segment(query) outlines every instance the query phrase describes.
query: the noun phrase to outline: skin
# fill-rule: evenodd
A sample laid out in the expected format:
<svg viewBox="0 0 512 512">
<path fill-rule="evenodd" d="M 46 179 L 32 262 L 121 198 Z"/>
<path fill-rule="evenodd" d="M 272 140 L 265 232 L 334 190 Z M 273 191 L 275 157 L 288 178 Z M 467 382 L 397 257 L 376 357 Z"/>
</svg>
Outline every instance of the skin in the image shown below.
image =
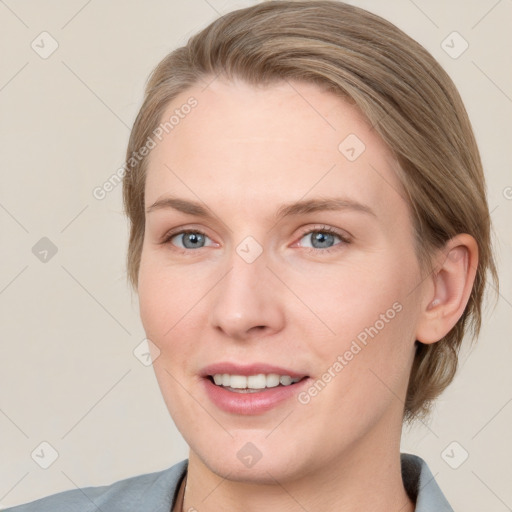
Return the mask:
<svg viewBox="0 0 512 512">
<path fill-rule="evenodd" d="M 300 510 L 406 512 L 415 510 L 403 487 L 400 469 L 400 442 L 403 408 L 416 340 L 433 344 L 449 331 L 461 315 L 469 297 L 477 260 L 476 242 L 468 235 L 455 236 L 436 257 L 437 272 L 423 276 L 413 246 L 413 229 L 409 209 L 394 171 L 396 163 L 386 146 L 354 106 L 310 83 L 291 82 L 256 88 L 245 83 L 217 78 L 206 88 L 200 83 L 173 99 L 162 119 L 166 119 L 192 95 L 199 104 L 150 152 L 145 192 L 145 208 L 168 195 L 199 202 L 215 216 L 210 220 L 163 207 L 147 213 L 138 286 L 141 318 L 148 338 L 152 341 L 156 376 L 168 410 L 190 448 L 183 510 L 224 511 Z M 283 366 L 319 379 L 365 328 L 371 326 L 396 302 L 403 307 L 308 404 L 301 404 L 295 397 L 260 415 L 235 415 L 220 410 L 204 393 L 199 373 L 205 365 L 221 361 L 266 362 Z M 368 205 L 375 215 L 352 209 L 313 212 L 275 220 L 275 213 L 282 204 L 304 199 L 342 197 Z M 351 163 L 337 147 L 351 133 L 365 143 L 365 151 Z M 179 234 L 161 244 L 167 233 L 196 228 L 208 235 L 198 248 L 187 248 L 185 237 Z M 249 235 L 261 245 L 262 254 L 249 264 L 235 250 Z M 263 455 L 250 469 L 241 463 L 236 453 L 250 441 Z M 313 235 L 327 225 L 351 241 L 328 235 L 323 246 L 315 242 Z"/>
</svg>

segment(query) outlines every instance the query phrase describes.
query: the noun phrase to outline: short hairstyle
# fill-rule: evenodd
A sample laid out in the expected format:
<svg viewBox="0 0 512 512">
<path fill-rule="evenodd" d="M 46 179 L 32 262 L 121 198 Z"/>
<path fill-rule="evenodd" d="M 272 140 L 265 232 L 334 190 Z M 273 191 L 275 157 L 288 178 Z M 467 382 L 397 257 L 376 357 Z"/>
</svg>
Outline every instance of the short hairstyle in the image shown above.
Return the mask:
<svg viewBox="0 0 512 512">
<path fill-rule="evenodd" d="M 144 100 L 131 131 L 126 157 L 130 165 L 123 179 L 124 208 L 130 222 L 127 275 L 136 291 L 145 227 L 144 192 L 148 157 L 137 159 L 133 158 L 159 125 L 166 107 L 175 97 L 200 81 L 210 81 L 219 75 L 228 79 L 241 79 L 252 85 L 264 85 L 291 80 L 307 81 L 338 95 L 358 107 L 397 159 L 399 166 L 397 173 L 409 205 L 415 233 L 414 246 L 423 272 L 433 273 L 432 254 L 458 233 L 468 233 L 477 240 L 479 254 L 478 269 L 468 303 L 461 318 L 444 338 L 433 344 L 416 343 L 416 351 L 404 406 L 404 422 L 428 416 L 433 401 L 453 379 L 457 368 L 459 350 L 465 333 L 470 329 L 474 340 L 480 331 L 483 296 L 488 271 L 497 287 L 498 281 L 491 243 L 491 226 L 482 164 L 469 119 L 459 94 L 451 79 L 438 63 L 421 45 L 391 23 L 360 8 L 332 0 L 288 1 L 274 0 L 227 13 L 190 38 L 186 45 L 171 52 L 153 70 L 146 85 Z"/>
</svg>

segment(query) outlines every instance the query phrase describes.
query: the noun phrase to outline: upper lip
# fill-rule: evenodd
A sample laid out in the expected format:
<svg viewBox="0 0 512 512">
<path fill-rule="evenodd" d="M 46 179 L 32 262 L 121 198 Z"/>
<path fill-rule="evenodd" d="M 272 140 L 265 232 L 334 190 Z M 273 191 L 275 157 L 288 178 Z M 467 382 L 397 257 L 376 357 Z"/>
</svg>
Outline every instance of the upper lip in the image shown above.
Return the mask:
<svg viewBox="0 0 512 512">
<path fill-rule="evenodd" d="M 277 374 L 281 376 L 287 375 L 293 378 L 301 378 L 307 376 L 305 373 L 301 373 L 290 369 L 260 362 L 248 364 L 239 364 L 231 362 L 219 362 L 207 366 L 202 369 L 200 373 L 202 377 L 212 376 L 216 374 L 221 374 L 240 375 L 245 376 L 261 374 Z"/>
</svg>

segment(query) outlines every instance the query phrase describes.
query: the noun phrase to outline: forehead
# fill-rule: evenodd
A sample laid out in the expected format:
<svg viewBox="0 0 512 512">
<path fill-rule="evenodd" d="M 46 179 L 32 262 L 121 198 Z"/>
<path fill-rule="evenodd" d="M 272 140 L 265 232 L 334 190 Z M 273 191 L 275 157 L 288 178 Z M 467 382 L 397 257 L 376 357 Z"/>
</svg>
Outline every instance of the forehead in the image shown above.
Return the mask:
<svg viewBox="0 0 512 512">
<path fill-rule="evenodd" d="M 239 207 L 260 201 L 267 204 L 299 199 L 309 196 L 341 194 L 384 209 L 397 204 L 397 198 L 401 199 L 399 182 L 394 169 L 396 163 L 391 153 L 361 113 L 345 100 L 310 83 L 300 82 L 281 82 L 267 86 L 253 86 L 241 81 L 225 81 L 217 78 L 207 87 L 196 85 L 176 97 L 167 107 L 161 121 L 166 121 L 193 96 L 198 104 L 181 117 L 150 153 L 146 186 L 146 207 L 167 192 L 193 199 L 206 198 L 225 204 L 228 200 Z"/>
</svg>

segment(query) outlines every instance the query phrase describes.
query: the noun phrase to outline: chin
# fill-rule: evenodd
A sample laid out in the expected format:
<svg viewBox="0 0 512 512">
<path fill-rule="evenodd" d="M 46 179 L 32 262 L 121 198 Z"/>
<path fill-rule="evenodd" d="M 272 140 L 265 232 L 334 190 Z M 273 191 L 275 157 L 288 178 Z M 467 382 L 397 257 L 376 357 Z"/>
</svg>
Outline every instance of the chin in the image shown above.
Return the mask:
<svg viewBox="0 0 512 512">
<path fill-rule="evenodd" d="M 220 477 L 233 481 L 260 484 L 269 484 L 274 485 L 277 481 L 281 482 L 294 480 L 305 476 L 314 469 L 310 462 L 312 458 L 303 450 L 297 453 L 297 444 L 292 442 L 287 447 L 281 443 L 280 446 L 273 446 L 269 439 L 265 439 L 269 432 L 261 435 L 261 441 L 249 441 L 256 438 L 252 433 L 244 436 L 240 433 L 228 443 L 219 443 L 215 446 L 211 439 L 201 441 L 198 451 L 191 448 L 190 459 L 194 459 Z"/>
<path fill-rule="evenodd" d="M 207 458 L 201 461 L 208 467 L 210 471 L 221 477 L 232 481 L 259 484 L 274 485 L 277 481 L 281 482 L 292 479 L 297 477 L 297 467 L 291 466 L 284 456 L 282 461 L 274 458 L 271 461 L 269 456 L 263 455 L 253 466 L 247 467 L 237 459 L 227 458 L 211 460 Z"/>
</svg>

